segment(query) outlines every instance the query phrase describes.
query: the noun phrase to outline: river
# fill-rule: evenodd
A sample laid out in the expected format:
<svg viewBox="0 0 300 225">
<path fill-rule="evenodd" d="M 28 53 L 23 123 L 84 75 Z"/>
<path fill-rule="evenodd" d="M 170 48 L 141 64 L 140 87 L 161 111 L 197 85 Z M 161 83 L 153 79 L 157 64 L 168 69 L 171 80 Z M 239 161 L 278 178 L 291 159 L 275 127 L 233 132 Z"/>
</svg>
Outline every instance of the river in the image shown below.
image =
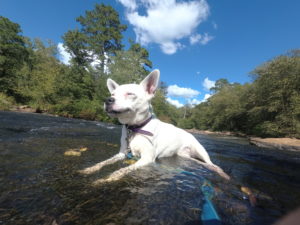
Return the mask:
<svg viewBox="0 0 300 225">
<path fill-rule="evenodd" d="M 229 182 L 225 181 L 213 173 L 203 168 L 198 164 L 178 157 L 166 158 L 130 174 L 119 181 L 94 187 L 92 182 L 109 174 L 119 168 L 126 166 L 123 161 L 104 168 L 95 174 L 86 176 L 80 175 L 77 171 L 108 158 L 118 152 L 120 133 L 120 126 L 93 121 L 89 121 L 26 113 L 6 112 L 0 111 L 0 224 L 16 225 L 23 224 L 47 224 L 51 225 L 88 224 L 107 224 L 111 225 L 136 224 L 155 224 L 168 225 L 201 224 L 198 217 L 202 210 L 203 196 L 200 188 L 206 180 L 211 182 L 215 191 L 212 201 L 224 225 L 239 224 L 264 225 L 271 224 L 286 213 L 300 206 L 300 153 L 270 149 L 259 148 L 248 144 L 247 140 L 242 138 L 206 135 L 195 135 L 211 155 L 212 161 L 221 166 L 233 179 Z M 250 187 L 258 203 L 252 207 L 246 194 L 241 191 L 241 187 Z M 193 172 L 197 177 L 181 173 L 182 170 Z"/>
</svg>

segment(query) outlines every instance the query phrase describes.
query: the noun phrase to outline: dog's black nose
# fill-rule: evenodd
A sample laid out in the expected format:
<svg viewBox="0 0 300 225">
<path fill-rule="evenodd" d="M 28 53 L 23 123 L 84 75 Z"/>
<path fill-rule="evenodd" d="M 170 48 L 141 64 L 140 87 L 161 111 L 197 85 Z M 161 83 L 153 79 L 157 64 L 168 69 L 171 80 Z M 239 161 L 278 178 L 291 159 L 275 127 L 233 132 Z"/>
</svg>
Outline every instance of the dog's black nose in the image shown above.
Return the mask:
<svg viewBox="0 0 300 225">
<path fill-rule="evenodd" d="M 112 97 L 110 97 L 106 99 L 105 103 L 108 105 L 113 104 L 115 101 L 116 100 Z"/>
</svg>

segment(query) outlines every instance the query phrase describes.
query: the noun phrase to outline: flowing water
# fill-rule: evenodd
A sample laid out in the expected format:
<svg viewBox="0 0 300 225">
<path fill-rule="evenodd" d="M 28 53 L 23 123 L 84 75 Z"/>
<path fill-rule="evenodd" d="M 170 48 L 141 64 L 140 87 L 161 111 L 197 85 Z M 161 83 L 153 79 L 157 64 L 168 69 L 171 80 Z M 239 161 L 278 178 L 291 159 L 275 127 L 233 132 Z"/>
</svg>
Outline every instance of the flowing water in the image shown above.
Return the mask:
<svg viewBox="0 0 300 225">
<path fill-rule="evenodd" d="M 214 187 L 215 193 L 212 201 L 220 216 L 223 224 L 249 224 L 253 225 L 266 224 L 271 224 L 283 215 L 300 205 L 300 153 L 270 149 L 264 149 L 249 145 L 246 139 L 230 137 L 199 135 L 195 135 L 208 151 L 213 161 L 224 169 L 232 178 L 231 182 L 227 182 L 194 162 L 184 160 L 178 157 L 166 158 L 146 167 L 136 171 L 116 182 L 95 186 L 91 185 L 94 181 L 105 176 L 118 169 L 127 165 L 123 161 L 106 167 L 92 175 L 85 176 L 80 175 L 77 171 L 108 158 L 118 152 L 120 133 L 120 126 L 91 121 L 64 118 L 35 114 L 26 114 L 11 112 L 0 112 L 0 224 L 18 225 L 23 224 L 47 224 L 51 225 L 88 224 L 107 224 L 111 225 L 136 224 L 157 224 L 168 225 L 201 224 L 199 217 L 202 209 L 203 197 L 200 186 L 209 180 Z M 250 188 L 256 197 L 257 204 L 252 207 L 246 194 L 241 191 L 242 186 Z M 192 172 L 198 176 L 181 173 L 183 170 Z"/>
</svg>

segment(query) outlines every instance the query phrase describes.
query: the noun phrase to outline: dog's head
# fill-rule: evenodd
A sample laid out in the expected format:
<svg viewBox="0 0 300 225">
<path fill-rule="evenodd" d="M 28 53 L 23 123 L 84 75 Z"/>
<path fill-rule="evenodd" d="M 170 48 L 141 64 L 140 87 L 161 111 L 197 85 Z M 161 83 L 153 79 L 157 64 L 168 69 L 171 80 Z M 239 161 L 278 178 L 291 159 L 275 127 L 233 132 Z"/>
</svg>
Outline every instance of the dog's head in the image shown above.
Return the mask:
<svg viewBox="0 0 300 225">
<path fill-rule="evenodd" d="M 121 123 L 126 124 L 132 124 L 140 122 L 139 120 L 143 120 L 149 113 L 150 102 L 153 97 L 158 86 L 160 73 L 159 70 L 154 70 L 139 84 L 131 84 L 119 85 L 111 79 L 107 79 L 107 86 L 111 94 L 111 97 L 107 98 L 105 102 L 104 107 L 107 113 L 112 117 L 118 118 Z"/>
</svg>

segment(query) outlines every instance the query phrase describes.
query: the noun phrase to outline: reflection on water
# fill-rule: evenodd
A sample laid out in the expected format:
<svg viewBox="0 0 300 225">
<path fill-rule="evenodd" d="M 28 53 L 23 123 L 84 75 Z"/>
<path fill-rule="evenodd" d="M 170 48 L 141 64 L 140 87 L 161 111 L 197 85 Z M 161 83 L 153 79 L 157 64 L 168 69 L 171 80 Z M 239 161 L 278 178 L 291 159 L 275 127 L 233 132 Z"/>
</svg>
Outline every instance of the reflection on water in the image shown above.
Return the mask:
<svg viewBox="0 0 300 225">
<path fill-rule="evenodd" d="M 108 224 L 112 225 L 127 224 L 201 224 L 199 220 L 203 195 L 200 188 L 206 179 L 213 183 L 216 195 L 213 200 L 216 207 L 224 224 L 270 224 L 284 214 L 300 205 L 300 177 L 299 173 L 300 165 L 300 153 L 257 148 L 248 144 L 245 139 L 215 136 L 196 135 L 209 152 L 214 162 L 218 164 L 233 177 L 233 181 L 226 182 L 193 162 L 186 161 L 178 157 L 167 158 L 145 168 L 136 171 L 117 182 L 95 187 L 91 185 L 93 181 L 105 176 L 119 168 L 127 165 L 121 162 L 104 168 L 99 172 L 89 176 L 78 175 L 77 171 L 109 157 L 117 152 L 120 133 L 120 127 L 96 122 L 63 118 L 34 114 L 25 114 L 9 112 L 0 112 L 0 189 L 1 193 L 0 202 L 0 224 L 53 224 Z M 252 208 L 246 196 L 240 190 L 242 186 L 250 187 L 257 197 L 257 206 Z M 179 173 L 183 170 L 193 171 L 197 177 Z M 65 152 L 74 151 L 74 154 Z"/>
</svg>

